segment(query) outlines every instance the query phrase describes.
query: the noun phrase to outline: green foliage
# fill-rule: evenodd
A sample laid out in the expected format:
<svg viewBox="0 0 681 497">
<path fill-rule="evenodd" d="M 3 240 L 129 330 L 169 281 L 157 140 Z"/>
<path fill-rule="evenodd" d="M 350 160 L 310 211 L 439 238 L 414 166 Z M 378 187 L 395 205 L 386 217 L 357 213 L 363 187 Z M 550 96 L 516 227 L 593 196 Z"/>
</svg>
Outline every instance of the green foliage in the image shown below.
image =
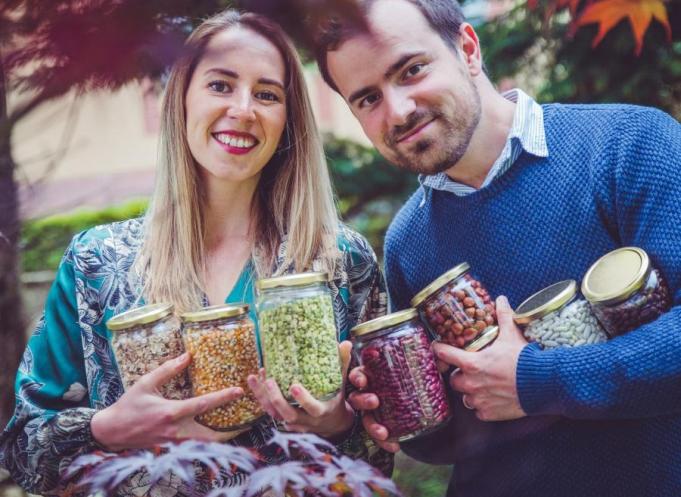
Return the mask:
<svg viewBox="0 0 681 497">
<path fill-rule="evenodd" d="M 597 31 L 597 25 L 590 25 L 571 33 L 572 19 L 566 10 L 550 15 L 542 5 L 531 11 L 523 2 L 505 14 L 478 27 L 478 31 L 485 60 L 492 80 L 499 81 L 507 77 L 515 77 L 542 102 L 623 102 L 657 107 L 681 118 L 681 31 L 674 28 L 672 42 L 667 42 L 662 24 L 654 20 L 646 33 L 641 54 L 635 55 L 635 42 L 628 22 L 621 22 L 610 31 L 598 46 L 591 47 Z M 668 2 L 667 7 L 671 26 L 678 26 L 681 21 L 681 2 Z"/>
<path fill-rule="evenodd" d="M 451 466 L 437 466 L 420 463 L 408 457 L 402 453 L 397 453 L 395 461 L 395 468 L 393 474 L 393 479 L 404 495 L 408 497 L 440 497 L 445 496 L 451 470 Z"/>
<path fill-rule="evenodd" d="M 98 211 L 81 210 L 66 214 L 56 215 L 36 220 L 30 220 L 25 222 L 22 228 L 20 246 L 22 257 L 22 271 L 32 271 L 56 269 L 66 248 L 74 235 L 79 232 L 98 225 L 140 216 L 146 208 L 147 200 L 137 200 L 118 206 Z"/>
<path fill-rule="evenodd" d="M 389 163 L 373 149 L 365 147 L 354 142 L 327 136 L 325 140 L 325 149 L 331 172 L 332 178 L 339 200 L 339 206 L 344 219 L 367 238 L 380 257 L 382 253 L 383 237 L 391 219 L 402 204 L 418 185 L 415 175 L 399 169 Z"/>
</svg>

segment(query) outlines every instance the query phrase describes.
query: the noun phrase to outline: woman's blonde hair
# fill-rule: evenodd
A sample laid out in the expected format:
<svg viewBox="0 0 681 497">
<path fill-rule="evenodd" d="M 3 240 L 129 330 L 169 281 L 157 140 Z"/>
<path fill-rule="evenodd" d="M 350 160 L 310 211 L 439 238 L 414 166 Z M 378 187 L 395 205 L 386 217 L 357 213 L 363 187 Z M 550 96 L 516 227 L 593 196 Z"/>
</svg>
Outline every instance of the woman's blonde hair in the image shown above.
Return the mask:
<svg viewBox="0 0 681 497">
<path fill-rule="evenodd" d="M 190 151 L 186 135 L 185 95 L 194 71 L 212 36 L 236 26 L 252 30 L 272 42 L 282 55 L 286 70 L 285 80 L 287 112 L 286 126 L 276 152 L 262 172 L 252 205 L 255 227 L 253 256 L 257 277 L 265 277 L 291 270 L 303 271 L 311 268 L 314 259 L 318 259 L 322 269 L 333 272 L 337 249 L 336 237 L 338 222 L 331 184 L 323 150 L 303 77 L 301 62 L 293 44 L 277 25 L 259 15 L 227 10 L 204 21 L 189 37 L 185 45 L 186 51 L 172 67 L 162 106 L 159 160 L 154 194 L 145 218 L 144 240 L 136 262 L 137 272 L 144 281 L 143 298 L 148 302 L 171 302 L 181 311 L 201 307 L 204 290 L 202 279 L 205 261 L 204 247 L 205 231 L 202 185 L 195 161 Z M 278 254 L 284 236 L 287 240 L 283 253 Z M 280 254 L 283 263 L 275 266 Z"/>
</svg>

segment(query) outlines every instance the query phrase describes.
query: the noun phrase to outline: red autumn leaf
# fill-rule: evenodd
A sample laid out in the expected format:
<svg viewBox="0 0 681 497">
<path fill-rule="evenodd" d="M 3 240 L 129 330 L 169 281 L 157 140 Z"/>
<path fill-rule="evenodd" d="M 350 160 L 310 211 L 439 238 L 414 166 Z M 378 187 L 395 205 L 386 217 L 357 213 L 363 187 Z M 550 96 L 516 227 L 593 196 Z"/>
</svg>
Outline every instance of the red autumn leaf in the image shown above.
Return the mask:
<svg viewBox="0 0 681 497">
<path fill-rule="evenodd" d="M 657 19 L 664 26 L 668 40 L 671 40 L 671 28 L 669 24 L 666 7 L 661 0 L 602 0 L 586 6 L 575 22 L 577 28 L 588 24 L 599 23 L 599 31 L 592 43 L 593 47 L 597 46 L 607 33 L 623 19 L 628 18 L 631 25 L 636 43 L 635 54 L 639 55 L 642 49 L 643 37 L 653 18 Z"/>
</svg>

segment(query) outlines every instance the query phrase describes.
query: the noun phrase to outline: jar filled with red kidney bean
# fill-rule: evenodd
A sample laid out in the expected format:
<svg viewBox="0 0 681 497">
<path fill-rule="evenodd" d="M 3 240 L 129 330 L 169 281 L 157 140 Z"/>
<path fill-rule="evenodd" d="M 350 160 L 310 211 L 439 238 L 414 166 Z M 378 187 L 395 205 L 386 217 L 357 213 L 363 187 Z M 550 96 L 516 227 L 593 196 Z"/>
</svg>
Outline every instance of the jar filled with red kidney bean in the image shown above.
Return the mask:
<svg viewBox="0 0 681 497">
<path fill-rule="evenodd" d="M 450 410 L 444 382 L 437 368 L 427 332 L 415 309 L 408 309 L 363 323 L 353 328 L 354 351 L 368 378 L 367 390 L 376 394 L 379 399 L 379 407 L 374 413 L 377 421 L 388 429 L 390 441 L 405 441 L 437 429 L 450 418 Z"/>
<path fill-rule="evenodd" d="M 464 262 L 444 273 L 415 295 L 410 304 L 416 308 L 434 336 L 445 343 L 470 351 L 482 349 L 480 339 L 487 345 L 495 339 L 498 333 L 495 305 L 493 299 L 483 285 L 470 272 L 470 265 Z"/>
<path fill-rule="evenodd" d="M 582 293 L 589 302 L 595 315 L 605 330 L 611 337 L 623 334 L 656 319 L 671 308 L 671 298 L 669 289 L 660 272 L 652 266 L 649 256 L 643 249 L 635 247 L 623 247 L 610 252 L 599 259 L 590 267 L 582 281 Z"/>
</svg>

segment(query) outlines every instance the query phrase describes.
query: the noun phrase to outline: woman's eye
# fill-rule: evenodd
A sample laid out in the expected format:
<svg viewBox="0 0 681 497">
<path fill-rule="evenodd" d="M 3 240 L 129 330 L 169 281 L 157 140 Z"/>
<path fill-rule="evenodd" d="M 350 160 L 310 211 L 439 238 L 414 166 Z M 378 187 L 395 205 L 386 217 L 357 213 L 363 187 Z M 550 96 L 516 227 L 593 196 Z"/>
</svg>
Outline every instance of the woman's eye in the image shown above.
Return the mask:
<svg viewBox="0 0 681 497">
<path fill-rule="evenodd" d="M 230 90 L 230 86 L 227 82 L 223 81 L 214 81 L 209 83 L 208 87 L 212 90 L 219 93 L 224 93 Z"/>
<path fill-rule="evenodd" d="M 267 91 L 262 91 L 264 92 L 260 92 L 256 93 L 256 97 L 261 100 L 264 100 L 270 102 L 277 102 L 280 100 L 279 98 L 275 93 Z"/>
</svg>

